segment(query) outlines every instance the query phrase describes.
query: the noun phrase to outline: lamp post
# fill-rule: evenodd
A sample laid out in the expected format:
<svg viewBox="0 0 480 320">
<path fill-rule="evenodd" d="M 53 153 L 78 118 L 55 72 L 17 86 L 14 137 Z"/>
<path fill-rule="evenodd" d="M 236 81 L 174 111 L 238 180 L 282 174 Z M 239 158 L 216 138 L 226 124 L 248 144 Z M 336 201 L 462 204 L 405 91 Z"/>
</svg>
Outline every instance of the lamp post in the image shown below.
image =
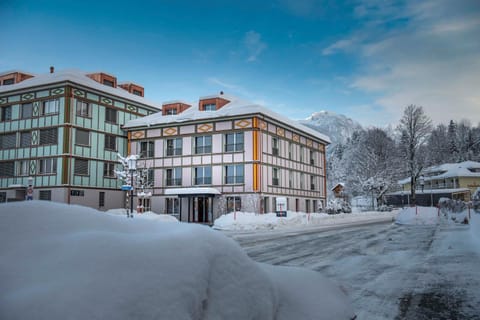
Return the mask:
<svg viewBox="0 0 480 320">
<path fill-rule="evenodd" d="M 134 182 L 134 174 L 136 170 L 136 164 L 137 158 L 130 156 L 127 161 L 131 179 L 130 199 L 130 215 L 128 216 L 127 214 L 127 217 L 133 218 L 133 210 Z"/>
</svg>

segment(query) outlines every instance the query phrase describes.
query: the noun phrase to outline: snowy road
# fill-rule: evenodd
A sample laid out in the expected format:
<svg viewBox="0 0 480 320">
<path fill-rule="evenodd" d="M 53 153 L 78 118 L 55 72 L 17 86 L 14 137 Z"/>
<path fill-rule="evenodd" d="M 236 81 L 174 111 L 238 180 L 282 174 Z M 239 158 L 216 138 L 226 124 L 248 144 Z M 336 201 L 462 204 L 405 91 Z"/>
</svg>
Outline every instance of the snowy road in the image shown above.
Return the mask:
<svg viewBox="0 0 480 320">
<path fill-rule="evenodd" d="M 253 260 L 276 265 L 299 266 L 318 271 L 334 280 L 343 286 L 351 298 L 359 319 L 480 319 L 480 258 L 479 251 L 464 243 L 470 235 L 466 226 L 443 223 L 429 226 L 404 226 L 386 223 L 366 226 L 357 226 L 340 229 L 305 233 L 276 233 L 264 234 L 226 233 L 240 243 Z"/>
</svg>

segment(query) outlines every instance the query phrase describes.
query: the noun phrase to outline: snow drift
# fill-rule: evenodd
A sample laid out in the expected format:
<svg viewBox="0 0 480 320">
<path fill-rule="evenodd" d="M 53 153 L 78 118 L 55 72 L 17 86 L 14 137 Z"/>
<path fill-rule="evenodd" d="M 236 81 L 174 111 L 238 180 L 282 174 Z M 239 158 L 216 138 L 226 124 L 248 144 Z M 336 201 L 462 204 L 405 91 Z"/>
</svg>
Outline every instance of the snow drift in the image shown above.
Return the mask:
<svg viewBox="0 0 480 320">
<path fill-rule="evenodd" d="M 0 246 L 0 318 L 6 319 L 258 319 L 349 319 L 354 314 L 343 292 L 316 272 L 299 269 L 281 268 L 254 263 L 234 241 L 204 226 L 144 219 L 134 219 L 102 213 L 92 209 L 49 202 L 32 201 L 1 205 Z"/>
</svg>

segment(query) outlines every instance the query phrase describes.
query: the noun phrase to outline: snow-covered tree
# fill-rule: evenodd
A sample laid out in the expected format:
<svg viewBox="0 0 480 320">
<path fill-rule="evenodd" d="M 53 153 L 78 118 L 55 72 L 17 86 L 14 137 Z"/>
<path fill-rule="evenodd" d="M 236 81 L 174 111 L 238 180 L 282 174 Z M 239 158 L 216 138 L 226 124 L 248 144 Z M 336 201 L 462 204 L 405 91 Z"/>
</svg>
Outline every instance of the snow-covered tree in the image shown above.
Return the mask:
<svg viewBox="0 0 480 320">
<path fill-rule="evenodd" d="M 428 151 L 429 149 L 428 158 L 428 164 L 429 166 L 442 164 L 448 161 L 447 157 L 449 156 L 447 141 L 447 127 L 443 124 L 439 124 L 432 132 L 428 140 Z"/>
<path fill-rule="evenodd" d="M 425 144 L 432 130 L 431 120 L 429 118 L 424 112 L 422 106 L 410 105 L 405 108 L 404 113 L 398 128 L 401 133 L 402 139 L 402 143 L 401 147 L 403 152 L 404 159 L 407 163 L 407 171 L 410 178 L 411 186 L 411 198 L 412 204 L 416 204 L 416 190 L 417 180 L 422 170 L 426 164 L 426 149 Z"/>
<path fill-rule="evenodd" d="M 450 122 L 448 126 L 447 136 L 448 146 L 448 150 L 450 158 L 450 162 L 457 162 L 459 159 L 459 150 L 457 144 L 457 127 L 456 123 L 452 120 L 450 120 Z"/>
</svg>

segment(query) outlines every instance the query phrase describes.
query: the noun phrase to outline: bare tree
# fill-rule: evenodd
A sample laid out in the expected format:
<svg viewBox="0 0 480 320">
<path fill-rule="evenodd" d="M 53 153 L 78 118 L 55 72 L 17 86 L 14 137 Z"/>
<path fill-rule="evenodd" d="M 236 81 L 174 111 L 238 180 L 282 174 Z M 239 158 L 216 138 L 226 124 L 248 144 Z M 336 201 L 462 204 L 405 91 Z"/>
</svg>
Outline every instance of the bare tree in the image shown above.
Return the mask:
<svg viewBox="0 0 480 320">
<path fill-rule="evenodd" d="M 428 116 L 426 116 L 421 106 L 410 105 L 404 109 L 404 114 L 401 120 L 398 128 L 401 132 L 403 153 L 407 164 L 407 170 L 410 177 L 411 185 L 411 198 L 412 204 L 416 204 L 416 183 L 425 164 L 425 155 L 422 147 L 426 142 L 432 130 L 432 123 Z"/>
</svg>

